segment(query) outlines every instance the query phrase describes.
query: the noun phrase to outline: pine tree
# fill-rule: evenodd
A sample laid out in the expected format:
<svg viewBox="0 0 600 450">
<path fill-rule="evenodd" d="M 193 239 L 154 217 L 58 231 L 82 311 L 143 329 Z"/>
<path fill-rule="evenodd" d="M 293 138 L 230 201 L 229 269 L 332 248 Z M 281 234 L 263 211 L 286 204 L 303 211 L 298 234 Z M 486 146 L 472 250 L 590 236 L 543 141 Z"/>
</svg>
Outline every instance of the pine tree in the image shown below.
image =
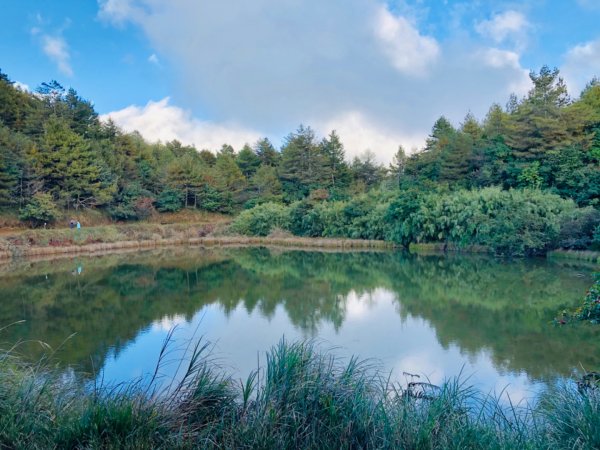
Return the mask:
<svg viewBox="0 0 600 450">
<path fill-rule="evenodd" d="M 234 199 L 246 187 L 246 181 L 242 172 L 229 152 L 224 153 L 220 152 L 217 156 L 214 170 L 216 175 L 216 185 L 220 190 L 231 194 Z"/>
<path fill-rule="evenodd" d="M 368 150 L 361 155 L 353 159 L 351 168 L 355 183 L 363 184 L 367 189 L 379 185 L 383 178 L 386 171 L 384 167 L 376 162 L 376 156 L 372 151 Z"/>
<path fill-rule="evenodd" d="M 404 174 L 406 169 L 407 159 L 408 159 L 405 150 L 401 144 L 398 149 L 394 155 L 392 162 L 390 163 L 389 170 L 391 174 L 394 178 L 397 185 L 399 186 L 400 181 Z"/>
<path fill-rule="evenodd" d="M 493 138 L 497 136 L 501 136 L 506 135 L 508 117 L 509 117 L 507 113 L 502 110 L 501 106 L 497 104 L 493 104 L 490 108 L 487 114 L 483 124 L 483 130 L 485 135 L 489 138 Z"/>
<path fill-rule="evenodd" d="M 268 138 L 263 138 L 258 141 L 254 146 L 254 150 L 260 160 L 262 165 L 277 167 L 280 160 L 280 155 L 269 140 Z"/>
<path fill-rule="evenodd" d="M 0 148 L 0 207 L 9 205 L 14 203 L 14 190 L 17 183 L 17 179 L 14 173 L 14 170 L 7 157 L 9 153 L 3 151 L 4 149 Z"/>
<path fill-rule="evenodd" d="M 98 157 L 92 149 L 89 143 L 70 129 L 64 119 L 53 118 L 47 122 L 41 148 L 34 150 L 33 155 L 37 173 L 42 179 L 47 191 L 52 193 L 55 198 L 60 198 L 68 209 L 71 205 L 76 208 L 85 207 L 106 203 L 114 192 L 115 186 L 103 184 L 101 167 L 98 163 Z"/>
<path fill-rule="evenodd" d="M 471 166 L 471 161 L 473 154 L 473 139 L 471 135 L 463 132 L 458 132 L 452 136 L 451 140 L 444 148 L 442 152 L 440 173 L 439 180 L 450 183 L 453 187 L 466 187 L 468 183 L 467 177 Z"/>
<path fill-rule="evenodd" d="M 456 132 L 454 128 L 446 118 L 442 116 L 433 125 L 431 134 L 426 141 L 426 146 L 422 151 L 412 155 L 407 161 L 406 170 L 406 174 L 414 178 L 426 179 L 434 181 L 438 179 L 440 175 L 442 160 L 442 154 L 446 146 L 448 146 Z"/>
<path fill-rule="evenodd" d="M 89 137 L 95 129 L 99 126 L 98 115 L 90 102 L 83 99 L 79 96 L 75 90 L 71 88 L 68 91 L 64 99 L 71 124 L 71 128 L 78 134 L 85 137 Z"/>
<path fill-rule="evenodd" d="M 345 154 L 344 147 L 335 130 L 333 130 L 328 137 L 323 139 L 319 147 L 321 153 L 323 157 L 323 175 L 325 179 L 325 187 L 327 187 L 332 191 L 336 192 L 346 188 L 350 181 L 350 175 L 349 168 L 345 160 Z"/>
<path fill-rule="evenodd" d="M 170 162 L 166 169 L 166 184 L 173 192 L 178 192 L 179 197 L 183 199 L 184 206 L 190 206 L 197 207 L 199 202 L 199 196 L 203 186 L 206 181 L 205 171 L 200 159 L 188 153 L 180 158 L 176 158 Z"/>
<path fill-rule="evenodd" d="M 307 196 L 311 190 L 322 188 L 325 184 L 326 173 L 325 172 L 325 161 L 315 141 L 315 135 L 312 129 L 301 125 L 295 133 L 291 133 L 286 139 L 286 143 L 281 153 L 280 175 L 287 200 L 294 200 L 303 198 Z"/>
<path fill-rule="evenodd" d="M 560 78 L 558 69 L 550 69 L 545 65 L 538 74 L 531 72 L 530 77 L 534 86 L 529 92 L 527 97 L 519 104 L 509 120 L 507 142 L 515 151 L 517 157 L 527 160 L 540 160 L 547 151 L 571 145 L 572 137 L 569 133 L 564 113 L 564 107 L 570 102 L 564 81 Z"/>
<path fill-rule="evenodd" d="M 243 174 L 247 179 L 251 178 L 258 168 L 261 163 L 260 159 L 247 143 L 238 154 L 235 160 L 238 166 Z"/>
<path fill-rule="evenodd" d="M 460 129 L 461 132 L 471 136 L 474 143 L 480 140 L 483 134 L 483 130 L 480 124 L 475 118 L 470 111 L 465 117 Z"/>
<path fill-rule="evenodd" d="M 275 168 L 264 164 L 263 166 L 259 167 L 251 180 L 251 186 L 255 191 L 257 196 L 262 202 L 273 201 L 279 201 L 281 198 L 282 187 Z"/>
</svg>

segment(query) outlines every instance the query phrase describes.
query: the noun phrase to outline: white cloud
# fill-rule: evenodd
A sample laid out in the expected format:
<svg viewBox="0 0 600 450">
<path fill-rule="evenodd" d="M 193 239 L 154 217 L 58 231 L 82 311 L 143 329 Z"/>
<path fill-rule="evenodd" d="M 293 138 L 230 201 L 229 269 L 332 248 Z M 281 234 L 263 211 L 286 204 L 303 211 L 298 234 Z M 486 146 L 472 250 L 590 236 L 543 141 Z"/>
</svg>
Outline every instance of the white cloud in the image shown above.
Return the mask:
<svg viewBox="0 0 600 450">
<path fill-rule="evenodd" d="M 523 48 L 527 40 L 527 34 L 531 25 L 525 16 L 520 12 L 512 10 L 507 11 L 494 15 L 491 19 L 482 21 L 476 24 L 475 28 L 478 33 L 493 40 L 497 44 L 508 42 L 514 44 L 519 48 Z"/>
<path fill-rule="evenodd" d="M 148 58 L 148 62 L 149 62 L 156 65 L 160 65 L 159 59 L 155 53 L 152 53 Z"/>
<path fill-rule="evenodd" d="M 512 91 L 521 92 L 527 80 L 515 49 L 510 52 L 485 46 L 472 40 L 465 34 L 439 42 L 418 28 L 418 23 L 385 7 L 381 0 L 252 0 L 223 0 L 216 2 L 189 0 L 166 2 L 159 0 L 100 0 L 100 18 L 106 21 L 119 24 L 129 23 L 140 28 L 157 54 L 161 54 L 161 64 L 171 67 L 178 78 L 172 94 L 174 103 L 199 110 L 217 123 L 236 122 L 251 130 L 259 130 L 270 136 L 279 136 L 297 128 L 298 124 L 312 125 L 321 135 L 336 127 L 351 156 L 370 147 L 382 161 L 388 160 L 400 144 L 409 149 L 415 145 L 421 146 L 433 123 L 442 114 L 458 125 L 469 111 L 481 118 L 493 102 L 504 103 Z M 506 40 L 515 27 L 505 20 Z"/>
<path fill-rule="evenodd" d="M 109 117 L 118 125 L 127 131 L 139 131 L 148 141 L 170 141 L 176 139 L 187 145 L 193 145 L 198 149 L 218 150 L 225 143 L 231 144 L 234 148 L 239 149 L 246 143 L 253 143 L 261 137 L 258 133 L 233 124 L 220 124 L 196 119 L 192 117 L 190 112 L 169 104 L 169 97 L 156 102 L 151 101 L 143 107 L 133 105 L 117 111 L 101 116 L 101 120 L 107 121 Z"/>
<path fill-rule="evenodd" d="M 137 9 L 133 5 L 134 1 L 130 0 L 98 0 L 101 6 L 100 13 L 100 17 L 113 23 L 114 24 L 121 24 L 125 21 L 130 19 L 138 13 Z"/>
<path fill-rule="evenodd" d="M 322 126 L 316 127 L 319 133 L 324 135 L 335 129 L 345 147 L 347 159 L 362 155 L 367 150 L 373 151 L 377 156 L 378 161 L 382 163 L 390 163 L 400 144 L 408 151 L 422 146 L 427 134 L 402 135 L 391 129 L 384 129 L 375 124 L 358 111 L 353 111 L 341 114 L 327 121 Z"/>
<path fill-rule="evenodd" d="M 70 55 L 68 45 L 63 37 L 58 36 L 42 35 L 42 48 L 44 52 L 53 62 L 57 64 L 59 70 L 65 75 L 70 77 L 74 74 L 70 63 Z"/>
<path fill-rule="evenodd" d="M 580 44 L 572 48 L 566 53 L 564 64 L 560 71 L 564 77 L 571 94 L 577 95 L 582 91 L 586 84 L 595 77 L 600 77 L 600 37 L 596 40 Z"/>
<path fill-rule="evenodd" d="M 521 96 L 527 93 L 531 86 L 531 81 L 529 77 L 529 71 L 523 69 L 520 63 L 520 57 L 518 53 L 511 51 L 494 48 L 489 48 L 483 50 L 479 53 L 483 62 L 490 67 L 498 69 L 508 69 L 515 72 L 515 78 L 508 83 L 506 93 L 514 93 Z"/>
<path fill-rule="evenodd" d="M 152 332 L 169 332 L 173 330 L 176 326 L 186 324 L 187 322 L 185 316 L 177 314 L 171 316 L 164 316 L 162 319 L 154 321 L 151 325 Z"/>
<path fill-rule="evenodd" d="M 386 7 L 382 6 L 379 11 L 375 19 L 375 33 L 382 43 L 385 51 L 391 60 L 394 67 L 402 73 L 412 75 L 421 75 L 426 72 L 429 66 L 436 61 L 439 54 L 439 47 L 435 39 L 426 36 L 422 36 L 419 32 L 406 18 L 399 16 L 394 16 Z"/>
<path fill-rule="evenodd" d="M 14 86 L 22 91 L 27 92 L 31 92 L 30 86 L 26 84 L 18 81 L 14 81 Z"/>
<path fill-rule="evenodd" d="M 71 57 L 68 44 L 64 38 L 59 34 L 52 35 L 44 32 L 41 27 L 34 27 L 30 29 L 30 33 L 39 43 L 45 55 L 56 64 L 60 72 L 69 77 L 73 76 L 73 70 L 70 61 Z M 42 19 L 38 18 L 39 22 Z"/>
</svg>

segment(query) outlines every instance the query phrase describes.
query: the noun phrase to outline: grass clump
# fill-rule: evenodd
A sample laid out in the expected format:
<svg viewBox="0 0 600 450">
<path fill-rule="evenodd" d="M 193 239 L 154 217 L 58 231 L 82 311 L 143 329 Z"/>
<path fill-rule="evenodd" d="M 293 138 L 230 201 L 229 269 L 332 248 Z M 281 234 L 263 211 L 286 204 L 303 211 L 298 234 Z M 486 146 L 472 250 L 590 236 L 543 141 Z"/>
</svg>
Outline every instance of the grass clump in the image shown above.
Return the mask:
<svg viewBox="0 0 600 450">
<path fill-rule="evenodd" d="M 545 394 L 536 406 L 505 405 L 495 397 L 482 394 L 458 379 L 449 380 L 439 387 L 413 382 L 407 388 L 391 382 L 370 365 L 352 358 L 345 362 L 327 353 L 319 352 L 311 342 L 288 343 L 283 340 L 267 353 L 265 367 L 252 372 L 245 381 L 238 381 L 222 373 L 207 356 L 208 346 L 199 344 L 193 349 L 178 380 L 165 383 L 160 378 L 160 361 L 153 379 L 146 382 L 139 381 L 114 387 L 85 385 L 44 365 L 28 365 L 9 355 L 0 358 L 0 448 L 247 448 L 308 449 L 341 448 L 349 449 L 492 448 L 504 449 L 597 448 L 600 444 L 600 395 L 592 388 L 581 392 L 569 385 L 559 386 Z M 161 360 L 172 359 L 164 347 Z M 415 390 L 416 385 L 430 387 L 424 391 Z"/>
</svg>

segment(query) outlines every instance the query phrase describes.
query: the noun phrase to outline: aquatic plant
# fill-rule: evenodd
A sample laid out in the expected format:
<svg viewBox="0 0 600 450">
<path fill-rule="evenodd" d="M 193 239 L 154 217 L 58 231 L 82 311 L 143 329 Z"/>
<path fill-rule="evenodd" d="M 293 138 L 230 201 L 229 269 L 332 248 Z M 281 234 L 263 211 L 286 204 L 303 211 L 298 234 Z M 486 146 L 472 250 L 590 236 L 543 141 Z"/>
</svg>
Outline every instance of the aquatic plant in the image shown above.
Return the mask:
<svg viewBox="0 0 600 450">
<path fill-rule="evenodd" d="M 9 351 L 0 357 L 0 448 L 313 448 L 597 448 L 600 444 L 600 396 L 596 390 L 580 392 L 570 384 L 560 385 L 545 393 L 536 405 L 515 405 L 477 391 L 460 377 L 448 380 L 425 396 L 410 394 L 408 388 L 391 382 L 368 363 L 354 358 L 345 361 L 318 349 L 310 342 L 289 343 L 283 340 L 267 353 L 265 366 L 252 372 L 243 383 L 223 374 L 210 357 L 210 345 L 201 341 L 192 348 L 190 356 L 180 362 L 182 373 L 168 384 L 160 376 L 161 366 L 173 356 L 165 342 L 156 371 L 149 381 L 138 380 L 115 386 L 94 385 L 90 387 L 53 369 L 46 360 L 34 365 L 23 363 Z"/>
</svg>

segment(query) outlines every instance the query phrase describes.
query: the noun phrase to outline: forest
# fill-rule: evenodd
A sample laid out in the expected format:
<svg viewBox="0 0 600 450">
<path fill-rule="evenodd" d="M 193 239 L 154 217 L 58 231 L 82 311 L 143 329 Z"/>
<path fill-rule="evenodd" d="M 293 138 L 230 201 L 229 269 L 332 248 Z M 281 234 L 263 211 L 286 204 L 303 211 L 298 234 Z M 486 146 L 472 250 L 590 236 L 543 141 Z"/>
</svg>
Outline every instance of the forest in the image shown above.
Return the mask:
<svg viewBox="0 0 600 450">
<path fill-rule="evenodd" d="M 438 242 L 491 247 L 497 254 L 516 255 L 541 254 L 553 248 L 590 249 L 600 244 L 600 81 L 592 80 L 577 99 L 571 98 L 557 69 L 544 68 L 530 74 L 532 88 L 522 99 L 512 95 L 505 107 L 493 104 L 481 122 L 469 112 L 457 127 L 441 116 L 434 124 L 424 148 L 409 153 L 400 146 L 390 166 L 378 164 L 373 150 L 348 161 L 340 136 L 334 131 L 320 139 L 310 127 L 301 125 L 287 136 L 279 150 L 266 137 L 237 150 L 225 143 L 220 149 L 199 149 L 176 142 L 148 143 L 138 132 L 126 133 L 110 121 L 102 122 L 92 103 L 55 81 L 43 83 L 33 92 L 24 91 L 0 71 L 0 215 L 17 214 L 22 223 L 35 227 L 51 224 L 69 214 L 93 209 L 117 222 L 143 220 L 152 215 L 187 208 L 236 215 L 231 230 L 245 234 L 267 235 L 276 227 L 298 235 L 392 240 L 406 246 L 414 242 Z"/>
</svg>

